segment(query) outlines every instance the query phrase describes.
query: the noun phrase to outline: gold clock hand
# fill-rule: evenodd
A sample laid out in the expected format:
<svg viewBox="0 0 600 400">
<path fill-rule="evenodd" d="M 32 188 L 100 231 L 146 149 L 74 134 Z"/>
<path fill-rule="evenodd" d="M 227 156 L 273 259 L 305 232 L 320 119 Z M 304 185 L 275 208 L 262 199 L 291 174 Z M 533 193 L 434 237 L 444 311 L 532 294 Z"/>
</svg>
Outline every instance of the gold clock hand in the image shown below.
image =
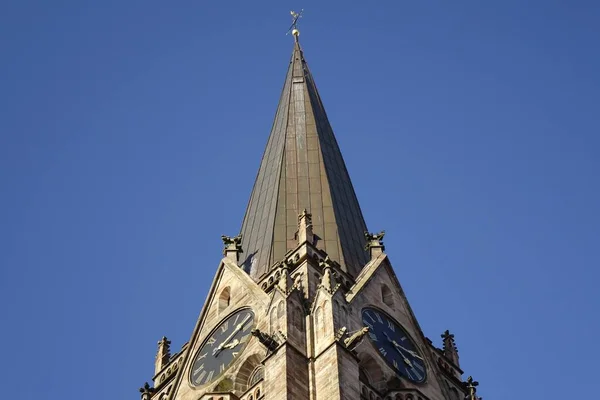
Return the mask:
<svg viewBox="0 0 600 400">
<path fill-rule="evenodd" d="M 220 351 L 224 348 L 224 346 L 228 344 L 233 338 L 243 327 L 246 323 L 251 317 L 251 314 L 248 314 L 244 320 L 236 326 L 236 327 L 230 335 L 221 343 L 220 343 L 218 347 L 213 350 L 213 356 L 214 356 L 218 355 Z"/>
<path fill-rule="evenodd" d="M 236 346 L 240 344 L 240 341 L 237 339 L 236 339 L 231 342 L 223 346 L 223 349 L 231 349 L 236 347 Z"/>
<path fill-rule="evenodd" d="M 423 360 L 424 359 L 417 354 L 417 353 L 402 346 L 395 342 L 394 343 L 395 345 L 411 355 L 412 356 L 421 360 Z"/>
<path fill-rule="evenodd" d="M 384 334 L 390 343 L 391 342 L 394 346 L 394 347 L 399 353 L 402 357 L 404 362 L 410 367 L 413 368 L 412 364 L 408 358 L 405 355 L 400 348 L 402 347 L 394 340 L 389 337 L 385 331 Z"/>
</svg>

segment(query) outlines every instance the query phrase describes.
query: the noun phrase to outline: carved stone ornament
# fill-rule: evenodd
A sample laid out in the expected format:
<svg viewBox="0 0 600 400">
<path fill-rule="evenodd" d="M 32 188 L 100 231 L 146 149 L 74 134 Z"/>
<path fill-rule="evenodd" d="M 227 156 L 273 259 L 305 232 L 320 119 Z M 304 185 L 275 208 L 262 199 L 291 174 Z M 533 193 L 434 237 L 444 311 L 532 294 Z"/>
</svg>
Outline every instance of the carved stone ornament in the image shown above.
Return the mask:
<svg viewBox="0 0 600 400">
<path fill-rule="evenodd" d="M 476 388 L 479 384 L 479 382 L 473 380 L 472 376 L 469 376 L 464 384 L 468 392 L 468 394 L 466 398 L 469 400 L 481 400 L 481 398 L 477 396 L 476 395 Z"/>
<path fill-rule="evenodd" d="M 273 336 L 266 333 L 262 332 L 258 329 L 252 329 L 251 334 L 257 338 L 269 351 L 273 351 L 276 350 L 279 345 L 279 343 Z"/>
<path fill-rule="evenodd" d="M 144 386 L 139 389 L 139 391 L 141 394 L 141 400 L 150 400 L 151 396 L 155 393 L 156 390 L 147 383 L 149 382 L 145 382 Z"/>
<path fill-rule="evenodd" d="M 383 239 L 385 235 L 385 231 L 382 231 L 378 233 L 374 233 L 364 232 L 365 240 L 366 238 L 366 243 L 365 250 L 369 250 L 374 247 L 379 247 L 383 249 L 381 250 L 385 250 L 385 248 L 383 244 Z"/>
<path fill-rule="evenodd" d="M 344 344 L 348 349 L 352 350 L 358 346 L 364 337 L 369 331 L 369 327 L 364 327 L 354 333 L 344 340 Z"/>
<path fill-rule="evenodd" d="M 223 254 L 236 262 L 239 260 L 239 254 L 243 252 L 241 243 L 242 239 L 242 234 L 234 237 L 230 237 L 222 234 L 221 238 L 224 244 Z"/>
</svg>

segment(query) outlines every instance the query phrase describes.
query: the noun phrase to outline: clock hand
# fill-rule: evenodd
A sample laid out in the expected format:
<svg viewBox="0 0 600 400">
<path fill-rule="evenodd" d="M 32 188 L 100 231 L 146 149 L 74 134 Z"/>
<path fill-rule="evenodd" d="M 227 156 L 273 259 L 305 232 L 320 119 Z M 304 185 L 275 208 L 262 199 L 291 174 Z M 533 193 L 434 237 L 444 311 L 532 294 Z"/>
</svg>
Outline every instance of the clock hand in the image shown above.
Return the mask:
<svg viewBox="0 0 600 400">
<path fill-rule="evenodd" d="M 417 353 L 402 346 L 395 342 L 394 341 L 394 345 L 395 345 L 408 353 L 412 356 L 421 360 L 423 360 L 424 359 L 417 354 Z"/>
<path fill-rule="evenodd" d="M 230 335 L 221 343 L 220 343 L 218 347 L 213 350 L 213 356 L 215 356 L 216 357 L 219 353 L 233 338 L 243 327 L 246 323 L 251 317 L 251 314 L 248 314 L 244 320 L 236 326 L 236 327 Z"/>
<path fill-rule="evenodd" d="M 223 346 L 223 349 L 230 349 L 234 348 L 241 343 L 240 342 L 237 338 L 229 343 Z"/>
<path fill-rule="evenodd" d="M 413 368 L 412 364 L 408 358 L 405 355 L 400 348 L 404 348 L 403 347 L 399 345 L 396 341 L 391 339 L 387 334 L 388 333 L 384 332 L 384 337 L 385 335 L 389 342 L 393 344 L 394 348 L 402 357 L 404 362 L 411 368 Z"/>
</svg>

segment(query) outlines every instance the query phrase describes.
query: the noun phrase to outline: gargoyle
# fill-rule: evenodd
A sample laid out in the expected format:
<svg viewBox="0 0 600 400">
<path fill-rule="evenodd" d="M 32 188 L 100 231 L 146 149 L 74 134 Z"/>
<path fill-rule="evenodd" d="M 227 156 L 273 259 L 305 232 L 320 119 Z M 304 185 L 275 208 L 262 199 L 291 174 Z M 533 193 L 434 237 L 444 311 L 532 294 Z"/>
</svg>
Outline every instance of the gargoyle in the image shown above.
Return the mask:
<svg viewBox="0 0 600 400">
<path fill-rule="evenodd" d="M 369 328 L 368 327 L 364 327 L 354 333 L 344 340 L 344 344 L 348 349 L 353 350 L 361 341 L 365 335 L 369 332 Z"/>
<path fill-rule="evenodd" d="M 252 335 L 258 338 L 259 341 L 270 351 L 274 351 L 279 345 L 278 341 L 271 335 L 268 334 L 260 331 L 259 329 L 255 329 L 251 331 Z"/>
</svg>

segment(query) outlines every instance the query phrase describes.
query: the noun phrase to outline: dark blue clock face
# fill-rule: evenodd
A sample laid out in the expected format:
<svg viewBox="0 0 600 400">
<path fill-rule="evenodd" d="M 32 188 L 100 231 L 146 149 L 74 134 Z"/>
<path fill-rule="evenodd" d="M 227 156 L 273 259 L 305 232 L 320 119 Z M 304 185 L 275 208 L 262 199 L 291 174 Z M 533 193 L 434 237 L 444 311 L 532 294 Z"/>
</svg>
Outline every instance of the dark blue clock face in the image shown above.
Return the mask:
<svg viewBox="0 0 600 400">
<path fill-rule="evenodd" d="M 410 380 L 417 383 L 424 382 L 426 378 L 426 369 L 424 360 L 409 336 L 403 328 L 391 318 L 381 311 L 373 308 L 365 308 L 362 312 L 362 321 L 369 329 L 368 337 L 380 355 L 397 373 Z"/>
<path fill-rule="evenodd" d="M 251 337 L 251 331 L 254 324 L 254 313 L 249 309 L 242 309 L 236 311 L 221 322 L 207 337 L 197 353 L 192 366 L 190 378 L 192 384 L 199 386 L 208 384 L 218 378 L 239 355 Z"/>
</svg>

